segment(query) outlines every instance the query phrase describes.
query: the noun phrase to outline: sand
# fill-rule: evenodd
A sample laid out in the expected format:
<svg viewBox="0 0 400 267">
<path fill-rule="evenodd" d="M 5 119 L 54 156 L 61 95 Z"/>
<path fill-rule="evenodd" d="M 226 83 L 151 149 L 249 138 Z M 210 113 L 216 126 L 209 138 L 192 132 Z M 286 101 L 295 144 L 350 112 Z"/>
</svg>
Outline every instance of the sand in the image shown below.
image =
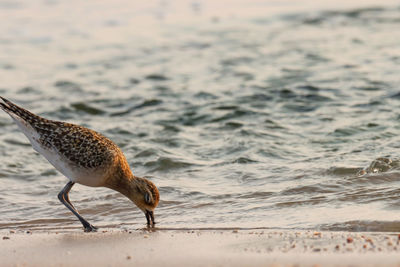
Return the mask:
<svg viewBox="0 0 400 267">
<path fill-rule="evenodd" d="M 96 233 L 70 232 L 59 233 L 29 232 L 2 232 L 0 236 L 0 266 L 137 266 L 292 266 L 400 266 L 400 242 L 398 233 L 362 233 L 297 231 L 245 230 L 159 230 L 152 232 L 141 230 L 128 231 L 104 230 Z"/>
</svg>

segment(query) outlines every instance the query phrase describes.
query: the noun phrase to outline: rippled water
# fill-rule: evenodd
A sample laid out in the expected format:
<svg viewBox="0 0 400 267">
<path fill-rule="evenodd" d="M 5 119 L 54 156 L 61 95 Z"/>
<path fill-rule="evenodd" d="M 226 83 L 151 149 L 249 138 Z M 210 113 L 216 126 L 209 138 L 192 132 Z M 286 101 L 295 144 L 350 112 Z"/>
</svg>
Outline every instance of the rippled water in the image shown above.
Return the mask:
<svg viewBox="0 0 400 267">
<path fill-rule="evenodd" d="M 184 1 L 178 8 L 170 0 L 137 7 L 124 2 L 90 1 L 83 3 L 48 1 L 0 2 L 0 94 L 45 117 L 81 124 L 101 132 L 121 146 L 136 175 L 147 177 L 160 187 L 161 201 L 155 215 L 160 227 L 242 227 L 309 228 L 340 230 L 400 231 L 400 33 L 400 6 L 380 5 L 356 7 L 302 9 L 292 11 L 284 6 L 278 11 L 267 13 L 279 3 L 256 1 L 249 13 L 235 13 L 232 7 L 226 13 L 207 10 L 207 1 Z M 0 229 L 38 229 L 81 228 L 80 222 L 57 200 L 57 195 L 67 181 L 41 156 L 36 153 L 8 116 L 3 113 L 0 117 Z M 92 224 L 102 227 L 135 228 L 144 226 L 145 216 L 123 196 L 110 190 L 76 185 L 70 195 L 72 202 Z M 183 18 L 178 15 L 181 9 L 188 15 Z"/>
</svg>

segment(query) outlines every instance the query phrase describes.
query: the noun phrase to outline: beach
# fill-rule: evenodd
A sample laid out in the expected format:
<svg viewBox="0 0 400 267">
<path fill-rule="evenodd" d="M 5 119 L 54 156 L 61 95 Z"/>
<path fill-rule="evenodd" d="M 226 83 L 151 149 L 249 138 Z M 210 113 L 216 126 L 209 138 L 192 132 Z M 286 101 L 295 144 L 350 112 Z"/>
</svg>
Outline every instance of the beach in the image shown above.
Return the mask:
<svg viewBox="0 0 400 267">
<path fill-rule="evenodd" d="M 274 230 L 207 229 L 155 230 L 150 232 L 146 230 L 114 230 L 100 229 L 98 233 L 68 232 L 39 232 L 23 231 L 2 232 L 0 242 L 0 256 L 1 266 L 149 266 L 329 266 L 400 266 L 400 259 L 398 255 L 400 245 L 398 233 L 358 232 L 360 233 Z"/>
</svg>

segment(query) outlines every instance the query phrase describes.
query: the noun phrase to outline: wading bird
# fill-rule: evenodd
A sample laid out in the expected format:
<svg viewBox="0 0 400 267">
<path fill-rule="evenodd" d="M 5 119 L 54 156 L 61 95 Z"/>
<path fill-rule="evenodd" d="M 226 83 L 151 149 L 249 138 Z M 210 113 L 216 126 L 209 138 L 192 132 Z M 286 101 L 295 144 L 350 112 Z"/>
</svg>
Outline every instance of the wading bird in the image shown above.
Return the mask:
<svg viewBox="0 0 400 267">
<path fill-rule="evenodd" d="M 35 150 L 41 154 L 60 172 L 70 180 L 58 195 L 59 200 L 79 219 L 87 233 L 98 229 L 92 225 L 81 216 L 70 201 L 68 196 L 69 192 L 75 183 L 93 187 L 106 187 L 121 193 L 131 200 L 138 208 L 144 212 L 148 226 L 154 226 L 154 211 L 159 201 L 159 192 L 156 186 L 150 181 L 133 175 L 124 155 L 118 146 L 108 138 L 90 129 L 69 123 L 45 119 L 30 112 L 16 105 L 4 98 L 0 97 L 5 103 L 0 103 L 1 109 L 8 113 L 28 139 Z"/>
</svg>

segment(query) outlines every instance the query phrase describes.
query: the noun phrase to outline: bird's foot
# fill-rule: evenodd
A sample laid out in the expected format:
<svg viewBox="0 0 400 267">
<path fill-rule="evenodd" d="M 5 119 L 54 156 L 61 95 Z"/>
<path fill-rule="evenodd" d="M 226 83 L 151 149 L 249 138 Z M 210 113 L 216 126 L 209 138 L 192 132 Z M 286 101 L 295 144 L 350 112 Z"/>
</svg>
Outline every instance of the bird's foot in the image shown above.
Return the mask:
<svg viewBox="0 0 400 267">
<path fill-rule="evenodd" d="M 150 224 L 149 222 L 147 225 L 147 230 L 153 230 L 157 227 L 154 225 L 157 223 L 154 222 Z"/>
<path fill-rule="evenodd" d="M 86 225 L 84 225 L 84 232 L 96 232 L 98 228 L 90 224 Z"/>
</svg>

